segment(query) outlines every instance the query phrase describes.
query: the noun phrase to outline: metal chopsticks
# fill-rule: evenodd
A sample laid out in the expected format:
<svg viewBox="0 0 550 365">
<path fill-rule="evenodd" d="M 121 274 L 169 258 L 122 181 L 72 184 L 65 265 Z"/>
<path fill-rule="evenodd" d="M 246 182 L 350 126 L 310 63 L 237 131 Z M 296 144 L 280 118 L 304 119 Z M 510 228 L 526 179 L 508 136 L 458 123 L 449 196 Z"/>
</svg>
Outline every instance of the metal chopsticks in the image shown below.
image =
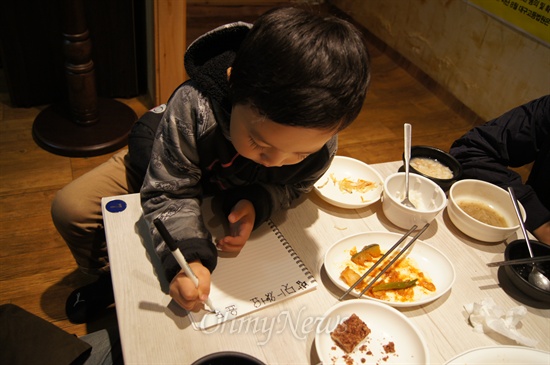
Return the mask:
<svg viewBox="0 0 550 365">
<path fill-rule="evenodd" d="M 488 263 L 487 264 L 488 267 L 495 267 L 508 265 L 525 264 L 529 264 L 537 262 L 550 261 L 550 255 L 545 255 L 547 256 L 540 256 L 532 258 L 515 259 L 511 260 L 494 262 Z"/>
<path fill-rule="evenodd" d="M 384 255 L 370 268 L 349 288 L 344 293 L 339 299 L 340 301 L 346 296 L 360 283 L 388 256 L 418 227 L 414 224 L 411 229 L 402 236 Z"/>
<path fill-rule="evenodd" d="M 339 299 L 340 301 L 346 296 L 360 283 L 388 256 L 414 231 L 417 227 L 415 224 L 411 229 L 402 236 L 389 250 L 350 287 Z M 375 278 L 371 280 L 369 284 L 364 288 L 360 294 L 361 297 L 367 290 L 371 288 L 378 279 L 397 261 L 420 236 L 429 226 L 429 223 L 426 223 L 425 225 L 404 247 L 380 272 Z"/>
</svg>

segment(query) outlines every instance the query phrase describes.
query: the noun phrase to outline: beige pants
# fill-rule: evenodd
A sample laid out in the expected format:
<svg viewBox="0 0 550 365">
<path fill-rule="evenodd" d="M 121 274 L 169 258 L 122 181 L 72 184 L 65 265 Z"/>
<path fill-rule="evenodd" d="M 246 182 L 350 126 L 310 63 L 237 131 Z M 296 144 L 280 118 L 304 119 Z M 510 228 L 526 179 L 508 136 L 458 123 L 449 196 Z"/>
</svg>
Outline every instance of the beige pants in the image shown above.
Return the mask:
<svg viewBox="0 0 550 365">
<path fill-rule="evenodd" d="M 78 178 L 56 193 L 51 208 L 53 223 L 69 247 L 80 269 L 87 274 L 96 275 L 109 271 L 109 264 L 101 208 L 101 198 L 123 194 L 139 192 L 141 179 L 130 167 L 127 160 L 127 149 L 116 154 L 106 162 Z"/>
</svg>

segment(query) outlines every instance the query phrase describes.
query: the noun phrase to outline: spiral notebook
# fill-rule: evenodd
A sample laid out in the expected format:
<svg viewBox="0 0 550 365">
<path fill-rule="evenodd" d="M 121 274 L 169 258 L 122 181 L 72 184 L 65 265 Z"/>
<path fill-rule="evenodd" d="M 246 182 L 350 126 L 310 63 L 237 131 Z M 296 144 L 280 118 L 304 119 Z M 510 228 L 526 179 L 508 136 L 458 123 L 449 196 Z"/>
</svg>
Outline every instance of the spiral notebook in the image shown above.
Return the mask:
<svg viewBox="0 0 550 365">
<path fill-rule="evenodd" d="M 212 313 L 207 311 L 189 312 L 189 317 L 196 329 L 205 329 L 248 314 L 315 289 L 318 283 L 275 224 L 270 219 L 254 231 L 242 250 L 236 255 L 223 252 L 219 252 L 218 264 L 211 277 L 211 287 L 210 298 L 218 313 Z M 214 240 L 225 235 L 225 228 L 214 215 L 207 200 L 203 206 L 204 219 L 212 235 Z"/>
</svg>

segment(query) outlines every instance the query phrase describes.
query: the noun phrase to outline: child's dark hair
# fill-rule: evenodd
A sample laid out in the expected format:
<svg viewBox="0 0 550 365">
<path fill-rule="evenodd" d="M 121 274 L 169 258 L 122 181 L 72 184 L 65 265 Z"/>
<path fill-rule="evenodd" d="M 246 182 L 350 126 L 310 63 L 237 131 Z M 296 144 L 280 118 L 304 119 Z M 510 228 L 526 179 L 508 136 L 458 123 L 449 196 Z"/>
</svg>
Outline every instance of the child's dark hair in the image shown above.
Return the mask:
<svg viewBox="0 0 550 365">
<path fill-rule="evenodd" d="M 370 79 L 370 59 L 360 32 L 348 22 L 332 16 L 322 17 L 297 8 L 277 8 L 267 12 L 257 20 L 238 50 L 230 75 L 230 84 L 233 104 L 249 104 L 269 119 L 279 124 L 339 131 L 345 128 L 356 118 L 362 107 Z"/>
</svg>

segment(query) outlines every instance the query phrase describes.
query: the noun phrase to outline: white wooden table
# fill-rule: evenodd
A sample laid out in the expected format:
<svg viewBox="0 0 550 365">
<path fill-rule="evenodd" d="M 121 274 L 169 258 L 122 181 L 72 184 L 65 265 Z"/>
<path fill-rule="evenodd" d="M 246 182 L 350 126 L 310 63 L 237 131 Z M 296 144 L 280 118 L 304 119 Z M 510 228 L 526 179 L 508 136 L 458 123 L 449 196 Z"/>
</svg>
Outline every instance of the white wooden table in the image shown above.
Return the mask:
<svg viewBox="0 0 550 365">
<path fill-rule="evenodd" d="M 342 292 L 331 283 L 323 268 L 323 253 L 337 240 L 356 233 L 374 231 L 404 232 L 391 224 L 383 215 L 380 202 L 359 210 L 345 210 L 330 205 L 311 193 L 288 211 L 278 214 L 273 220 L 319 283 L 318 288 L 312 292 L 284 301 L 251 314 L 250 322 L 232 321 L 204 331 L 194 330 L 184 311 L 176 305 L 166 293 L 168 284 L 162 275 L 157 275 L 158 260 L 146 242 L 148 229 L 142 216 L 138 194 L 104 198 L 103 203 L 116 199 L 124 200 L 128 206 L 123 212 L 104 215 L 123 353 L 126 364 L 188 364 L 210 353 L 226 350 L 240 351 L 254 356 L 268 364 L 319 364 L 314 343 L 315 329 L 310 325 L 312 318 L 320 319 L 326 310 L 337 303 Z M 521 322 L 520 331 L 523 335 L 539 341 L 535 348 L 550 352 L 550 307 L 532 301 L 505 284 L 501 269 L 487 267 L 485 263 L 503 260 L 504 243 L 489 244 L 473 240 L 458 231 L 450 221 L 445 209 L 419 239 L 438 247 L 453 263 L 458 277 L 450 292 L 437 300 L 424 306 L 400 309 L 423 333 L 429 348 L 431 364 L 442 364 L 466 350 L 485 346 L 518 345 L 504 337 L 474 332 L 468 321 L 465 305 L 491 297 L 500 307 L 508 309 L 522 304 L 529 312 Z M 396 171 L 401 162 L 371 165 L 384 177 Z"/>
</svg>

